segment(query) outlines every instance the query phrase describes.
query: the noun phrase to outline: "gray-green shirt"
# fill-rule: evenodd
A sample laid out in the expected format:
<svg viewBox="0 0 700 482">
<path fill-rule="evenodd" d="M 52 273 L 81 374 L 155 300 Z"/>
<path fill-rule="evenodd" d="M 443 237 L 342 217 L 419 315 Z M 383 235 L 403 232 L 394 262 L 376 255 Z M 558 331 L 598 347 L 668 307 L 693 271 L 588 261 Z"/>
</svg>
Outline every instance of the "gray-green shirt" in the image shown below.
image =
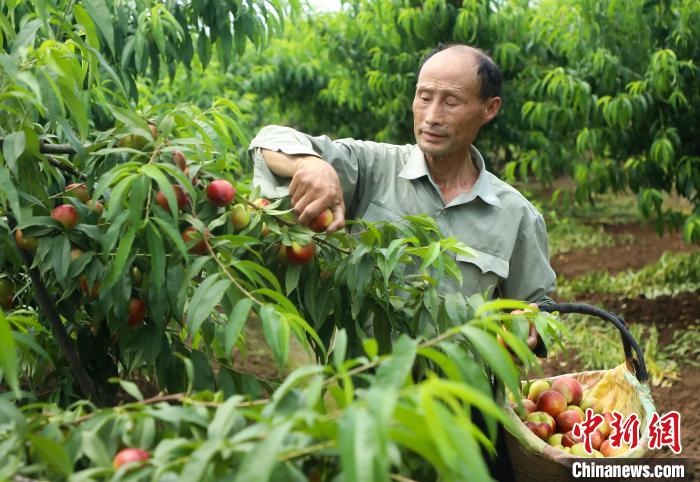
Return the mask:
<svg viewBox="0 0 700 482">
<path fill-rule="evenodd" d="M 516 299 L 539 303 L 551 301 L 547 296 L 555 287 L 555 274 L 550 265 L 546 228 L 542 215 L 516 190 L 486 170 L 481 154 L 472 145 L 471 155 L 480 173 L 471 191 L 462 193 L 447 205 L 428 169 L 424 155 L 417 145 L 395 145 L 350 139 L 332 140 L 325 136 L 313 137 L 287 127 L 267 126 L 252 140 L 250 148 L 254 159 L 254 182 L 268 198 L 287 196 L 289 179 L 281 179 L 272 173 L 256 149 L 263 148 L 292 155 L 316 155 L 329 162 L 337 172 L 342 186 L 347 218 L 359 218 L 369 221 L 398 221 L 405 215 L 425 214 L 433 217 L 445 235 L 454 237 L 466 244 L 476 253 L 476 257 L 457 256 L 463 279 L 461 290 L 467 296 L 476 293 L 487 293 L 487 296 Z"/>
</svg>

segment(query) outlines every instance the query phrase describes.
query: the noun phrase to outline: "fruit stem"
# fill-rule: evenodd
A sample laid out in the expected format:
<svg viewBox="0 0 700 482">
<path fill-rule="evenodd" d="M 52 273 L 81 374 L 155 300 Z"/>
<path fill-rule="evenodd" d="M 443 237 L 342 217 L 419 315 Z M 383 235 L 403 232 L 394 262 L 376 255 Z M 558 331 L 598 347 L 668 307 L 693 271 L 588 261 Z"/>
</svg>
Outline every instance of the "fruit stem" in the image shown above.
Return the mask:
<svg viewBox="0 0 700 482">
<path fill-rule="evenodd" d="M 183 392 L 172 394 L 165 394 L 162 392 L 157 395 L 140 401 L 132 402 L 122 405 L 111 407 L 111 410 L 123 412 L 132 407 L 139 408 L 147 405 L 170 401 L 203 406 L 211 408 L 218 408 L 223 402 L 217 402 L 201 400 L 190 398 L 188 394 Z M 269 398 L 260 399 L 240 402 L 236 404 L 236 408 L 244 408 L 262 405 L 269 403 Z M 79 417 L 72 421 L 67 423 L 72 423 L 77 425 L 86 421 L 95 416 L 99 412 L 95 411 Z"/>
<path fill-rule="evenodd" d="M 317 236 L 319 235 L 314 235 L 312 238 L 316 241 L 320 243 L 330 247 L 346 255 L 350 255 L 352 252 L 351 250 L 342 248 L 328 241 L 323 237 Z"/>
<path fill-rule="evenodd" d="M 306 456 L 318 451 L 327 449 L 335 447 L 335 441 L 327 441 L 318 443 L 301 449 L 293 450 L 279 456 L 277 460 L 280 462 L 284 462 L 298 457 Z"/>
<path fill-rule="evenodd" d="M 247 297 L 262 307 L 263 303 L 256 298 L 235 279 L 228 270 L 226 266 L 223 264 L 214 251 L 206 236 L 202 238 L 205 242 L 207 249 L 211 256 L 230 281 Z"/>
<path fill-rule="evenodd" d="M 319 235 L 315 235 L 311 237 L 315 240 L 344 254 L 349 255 L 353 252 L 347 249 L 342 248 L 331 243 Z M 294 226 L 298 223 L 291 222 L 284 219 L 280 217 L 275 217 L 276 221 L 280 224 L 284 225 L 288 227 Z M 244 199 L 245 202 L 256 210 L 262 212 L 264 210 L 247 199 Z"/>
</svg>

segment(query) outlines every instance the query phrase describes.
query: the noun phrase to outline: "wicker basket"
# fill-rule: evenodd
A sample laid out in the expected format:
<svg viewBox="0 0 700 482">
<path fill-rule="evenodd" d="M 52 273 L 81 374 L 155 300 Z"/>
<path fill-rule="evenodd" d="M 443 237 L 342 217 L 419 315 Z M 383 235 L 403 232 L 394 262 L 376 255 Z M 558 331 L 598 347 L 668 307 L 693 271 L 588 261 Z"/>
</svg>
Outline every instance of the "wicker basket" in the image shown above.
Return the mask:
<svg viewBox="0 0 700 482">
<path fill-rule="evenodd" d="M 542 311 L 557 311 L 561 313 L 580 313 L 596 316 L 611 322 L 617 327 L 621 334 L 627 362 L 612 370 L 591 371 L 569 374 L 578 380 L 585 392 L 606 376 L 614 376 L 621 381 L 615 388 L 616 397 L 610 397 L 607 401 L 603 401 L 605 411 L 618 410 L 625 416 L 635 412 L 640 418 L 641 437 L 637 447 L 623 454 L 620 458 L 639 458 L 645 454 L 645 448 L 648 444 L 648 425 L 655 409 L 648 383 L 648 376 L 641 349 L 624 325 L 624 321 L 621 317 L 589 305 L 565 303 L 540 307 Z M 551 446 L 533 434 L 520 420 L 517 414 L 507 405 L 507 410 L 516 428 L 513 433 L 505 431 L 505 440 L 516 481 L 521 482 L 534 481 L 549 482 L 573 481 L 571 465 L 578 458 Z M 626 400 L 625 406 L 619 406 L 618 400 Z M 550 380 L 558 378 L 553 376 Z"/>
</svg>

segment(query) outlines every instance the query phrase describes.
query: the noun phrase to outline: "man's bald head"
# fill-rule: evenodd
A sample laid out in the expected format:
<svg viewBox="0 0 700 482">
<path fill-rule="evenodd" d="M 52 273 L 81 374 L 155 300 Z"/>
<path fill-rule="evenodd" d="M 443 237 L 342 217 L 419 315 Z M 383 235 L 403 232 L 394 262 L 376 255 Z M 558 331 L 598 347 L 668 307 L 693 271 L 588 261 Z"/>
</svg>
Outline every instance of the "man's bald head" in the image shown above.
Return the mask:
<svg viewBox="0 0 700 482">
<path fill-rule="evenodd" d="M 449 43 L 445 44 L 440 43 L 438 47 L 427 54 L 422 60 L 418 68 L 417 77 L 418 78 L 423 67 L 427 61 L 437 54 L 448 51 L 453 54 L 462 54 L 466 56 L 467 60 L 473 61 L 476 68 L 477 79 L 479 86 L 479 96 L 482 102 L 494 97 L 500 97 L 502 81 L 502 73 L 498 66 L 483 50 L 464 44 Z M 470 75 L 466 71 L 465 76 Z"/>
</svg>

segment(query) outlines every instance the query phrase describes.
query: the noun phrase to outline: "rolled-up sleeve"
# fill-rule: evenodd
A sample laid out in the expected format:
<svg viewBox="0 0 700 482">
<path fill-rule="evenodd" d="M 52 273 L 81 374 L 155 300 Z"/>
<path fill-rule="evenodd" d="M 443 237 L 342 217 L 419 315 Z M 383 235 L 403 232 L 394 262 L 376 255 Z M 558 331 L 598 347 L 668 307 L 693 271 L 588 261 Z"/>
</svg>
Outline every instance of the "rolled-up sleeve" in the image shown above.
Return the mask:
<svg viewBox="0 0 700 482">
<path fill-rule="evenodd" d="M 365 142 L 348 139 L 333 141 L 326 136 L 311 136 L 288 127 L 278 126 L 265 126 L 251 142 L 249 153 L 253 157 L 254 169 L 253 184 L 260 188 L 263 195 L 270 197 L 282 197 L 288 195 L 288 186 L 291 179 L 278 177 L 269 169 L 260 152 L 261 148 L 282 152 L 289 155 L 310 155 L 317 156 L 330 163 L 338 174 L 341 184 L 346 207 L 352 206 L 355 200 L 360 171 L 367 162 L 364 146 Z"/>
<path fill-rule="evenodd" d="M 505 298 L 524 300 L 541 304 L 548 304 L 553 302 L 548 295 L 554 291 L 555 287 L 556 276 L 550 264 L 547 232 L 543 217 L 538 213 L 534 220 L 524 229 L 518 235 L 510 261 L 508 278 L 502 283 L 501 296 Z"/>
</svg>

